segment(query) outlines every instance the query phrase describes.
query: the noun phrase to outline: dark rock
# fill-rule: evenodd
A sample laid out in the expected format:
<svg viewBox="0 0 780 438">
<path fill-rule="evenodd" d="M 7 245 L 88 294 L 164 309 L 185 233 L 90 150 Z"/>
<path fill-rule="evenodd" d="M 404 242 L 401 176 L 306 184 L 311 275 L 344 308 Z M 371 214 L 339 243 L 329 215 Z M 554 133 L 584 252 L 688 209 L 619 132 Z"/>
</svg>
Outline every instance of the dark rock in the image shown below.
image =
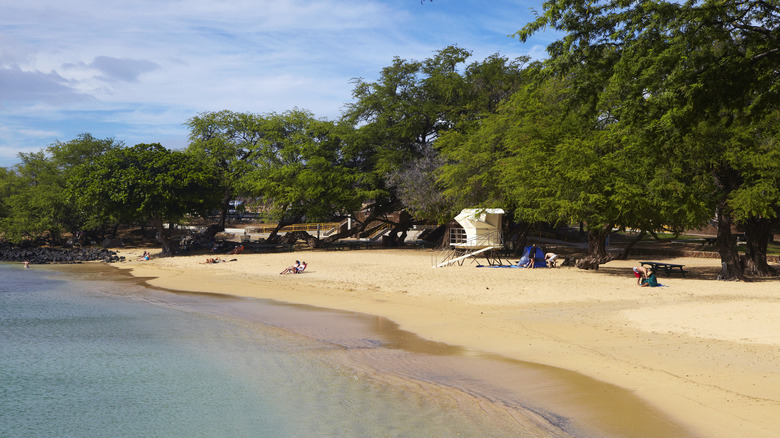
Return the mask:
<svg viewBox="0 0 780 438">
<path fill-rule="evenodd" d="M 110 259 L 115 261 L 118 260 L 116 253 L 104 248 L 58 248 L 48 247 L 24 248 L 24 249 L 5 244 L 0 247 L 0 261 L 13 262 L 19 262 L 28 261 L 33 264 L 60 263 L 79 263 L 89 261 L 97 261 Z"/>
</svg>

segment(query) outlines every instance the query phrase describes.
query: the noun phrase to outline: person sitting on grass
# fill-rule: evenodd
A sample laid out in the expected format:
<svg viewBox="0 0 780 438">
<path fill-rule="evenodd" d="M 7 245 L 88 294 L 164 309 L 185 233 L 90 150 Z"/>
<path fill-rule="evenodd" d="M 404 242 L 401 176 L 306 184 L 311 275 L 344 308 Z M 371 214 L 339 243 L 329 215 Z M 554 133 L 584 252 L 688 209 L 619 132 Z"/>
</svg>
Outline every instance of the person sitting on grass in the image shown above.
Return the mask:
<svg viewBox="0 0 780 438">
<path fill-rule="evenodd" d="M 300 261 L 296 260 L 294 265 L 289 267 L 288 267 L 281 272 L 280 271 L 280 275 L 288 273 L 297 273 L 299 266 L 300 268 L 301 263 Z"/>
</svg>

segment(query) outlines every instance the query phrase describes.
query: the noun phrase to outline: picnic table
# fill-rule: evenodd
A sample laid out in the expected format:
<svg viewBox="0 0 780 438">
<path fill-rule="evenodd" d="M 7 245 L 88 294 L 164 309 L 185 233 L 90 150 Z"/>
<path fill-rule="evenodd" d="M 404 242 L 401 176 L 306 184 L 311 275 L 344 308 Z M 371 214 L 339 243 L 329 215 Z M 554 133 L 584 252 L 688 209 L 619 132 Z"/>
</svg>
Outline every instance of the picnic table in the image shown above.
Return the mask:
<svg viewBox="0 0 780 438">
<path fill-rule="evenodd" d="M 652 261 L 641 261 L 641 265 L 645 266 L 649 266 L 652 270 L 656 272 L 663 271 L 667 274 L 670 274 L 678 272 L 682 274 L 683 278 L 688 271 L 684 270 L 684 265 L 678 264 L 674 264 Z"/>
</svg>

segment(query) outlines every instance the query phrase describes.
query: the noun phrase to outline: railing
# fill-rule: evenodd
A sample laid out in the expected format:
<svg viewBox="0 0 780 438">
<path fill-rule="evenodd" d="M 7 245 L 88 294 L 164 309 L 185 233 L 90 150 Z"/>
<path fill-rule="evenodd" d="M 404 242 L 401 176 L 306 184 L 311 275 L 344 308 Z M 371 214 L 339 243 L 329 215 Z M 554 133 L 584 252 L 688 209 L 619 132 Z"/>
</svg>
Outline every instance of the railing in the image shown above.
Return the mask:
<svg viewBox="0 0 780 438">
<path fill-rule="evenodd" d="M 282 227 L 279 232 L 311 231 L 316 231 L 318 230 L 323 231 L 339 227 L 340 223 L 336 222 L 332 222 L 330 223 L 314 223 L 296 224 Z M 270 233 L 278 226 L 274 224 L 265 224 L 263 225 L 250 227 L 253 233 Z"/>
<path fill-rule="evenodd" d="M 451 228 L 449 231 L 449 239 L 450 246 L 472 247 L 481 246 L 492 246 L 501 245 L 502 243 L 501 231 L 497 230 L 488 232 L 484 232 L 471 238 L 468 238 L 465 228 Z"/>
<path fill-rule="evenodd" d="M 386 230 L 391 229 L 394 227 L 392 225 L 388 223 L 384 223 L 377 228 L 373 230 L 372 234 L 368 237 L 368 240 L 373 241 L 377 240 L 380 237 L 384 234 Z"/>
</svg>

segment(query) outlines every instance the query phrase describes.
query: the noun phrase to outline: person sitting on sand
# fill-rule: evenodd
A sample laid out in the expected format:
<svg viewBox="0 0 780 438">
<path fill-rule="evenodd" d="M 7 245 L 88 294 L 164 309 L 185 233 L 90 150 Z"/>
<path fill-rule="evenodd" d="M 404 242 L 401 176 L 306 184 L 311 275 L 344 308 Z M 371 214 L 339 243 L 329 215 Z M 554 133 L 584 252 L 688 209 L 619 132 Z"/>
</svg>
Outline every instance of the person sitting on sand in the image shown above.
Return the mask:
<svg viewBox="0 0 780 438">
<path fill-rule="evenodd" d="M 642 266 L 638 266 L 640 267 L 634 267 L 633 270 L 634 274 L 637 279 L 637 286 L 641 286 L 642 282 L 647 279 L 648 275 L 648 269 Z"/>
<path fill-rule="evenodd" d="M 244 245 L 240 245 L 231 250 L 229 254 L 240 254 L 242 253 L 244 249 Z"/>
<path fill-rule="evenodd" d="M 651 270 L 647 270 L 648 274 L 646 279 L 644 279 L 641 283 L 641 287 L 655 287 L 659 286 L 654 270 L 650 269 Z"/>
<path fill-rule="evenodd" d="M 296 260 L 294 265 L 289 267 L 288 267 L 281 272 L 280 271 L 280 275 L 292 272 L 293 273 L 297 273 L 297 271 L 300 266 L 300 261 Z"/>
<path fill-rule="evenodd" d="M 138 261 L 148 261 L 150 258 L 150 254 L 148 251 L 144 251 L 143 255 L 139 258 L 138 257 Z"/>
<path fill-rule="evenodd" d="M 297 267 L 293 273 L 296 274 L 302 273 L 306 268 L 307 267 L 307 263 L 304 261 L 302 261 Z"/>
<path fill-rule="evenodd" d="M 554 253 L 550 252 L 545 254 L 545 260 L 548 268 L 555 268 L 556 266 L 558 255 Z"/>
</svg>

